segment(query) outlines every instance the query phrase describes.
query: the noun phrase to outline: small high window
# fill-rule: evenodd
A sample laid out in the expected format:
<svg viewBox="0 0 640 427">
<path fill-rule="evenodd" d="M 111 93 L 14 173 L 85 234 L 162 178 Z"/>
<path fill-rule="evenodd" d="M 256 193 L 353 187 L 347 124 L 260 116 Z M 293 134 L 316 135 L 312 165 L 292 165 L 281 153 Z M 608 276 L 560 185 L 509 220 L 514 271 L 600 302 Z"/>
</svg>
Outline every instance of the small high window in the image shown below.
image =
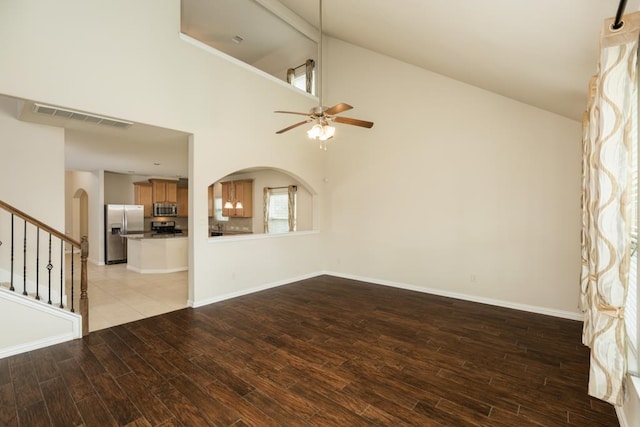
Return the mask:
<svg viewBox="0 0 640 427">
<path fill-rule="evenodd" d="M 305 63 L 297 67 L 288 69 L 287 74 L 287 81 L 292 85 L 311 94 L 315 94 L 315 61 L 309 58 Z"/>
</svg>

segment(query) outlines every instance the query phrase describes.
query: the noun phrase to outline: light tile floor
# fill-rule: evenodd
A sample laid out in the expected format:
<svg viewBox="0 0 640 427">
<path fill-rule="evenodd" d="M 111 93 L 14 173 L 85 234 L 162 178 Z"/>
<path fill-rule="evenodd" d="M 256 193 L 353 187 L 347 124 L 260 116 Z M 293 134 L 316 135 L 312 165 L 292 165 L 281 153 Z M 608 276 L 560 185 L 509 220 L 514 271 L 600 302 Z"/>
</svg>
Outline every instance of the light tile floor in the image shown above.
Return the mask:
<svg viewBox="0 0 640 427">
<path fill-rule="evenodd" d="M 188 291 L 188 271 L 162 274 L 141 274 L 126 269 L 126 264 L 119 264 L 100 266 L 88 262 L 89 330 L 93 331 L 141 319 L 187 307 Z"/>
</svg>

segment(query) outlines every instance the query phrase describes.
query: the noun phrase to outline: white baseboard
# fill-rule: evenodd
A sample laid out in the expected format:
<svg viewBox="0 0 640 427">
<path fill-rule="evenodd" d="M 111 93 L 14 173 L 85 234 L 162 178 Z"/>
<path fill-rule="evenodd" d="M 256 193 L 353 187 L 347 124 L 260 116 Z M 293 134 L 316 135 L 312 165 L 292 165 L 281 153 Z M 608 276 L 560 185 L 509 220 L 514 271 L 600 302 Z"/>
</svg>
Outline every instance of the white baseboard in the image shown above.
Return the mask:
<svg viewBox="0 0 640 427">
<path fill-rule="evenodd" d="M 277 287 L 312 278 L 324 274 L 321 272 L 319 273 L 313 273 L 270 283 L 256 287 L 236 292 L 229 293 L 214 297 L 196 301 L 191 300 L 187 301 L 189 306 L 195 308 L 222 301 L 246 295 Z"/>
<path fill-rule="evenodd" d="M 446 291 L 439 289 L 423 287 L 385 280 L 373 278 L 330 271 L 325 271 L 323 274 L 371 283 L 386 286 L 441 296 L 468 301 L 518 310 L 573 320 L 583 321 L 583 313 L 566 311 L 506 301 L 453 292 Z"/>
<path fill-rule="evenodd" d="M 328 275 L 402 289 L 441 296 L 468 301 L 481 303 L 496 306 L 572 320 L 583 321 L 583 313 L 566 311 L 494 299 L 424 287 L 369 277 L 348 274 L 332 271 L 321 271 L 297 277 L 270 283 L 260 286 L 237 292 L 230 293 L 198 301 L 188 300 L 188 306 L 195 308 L 221 301 L 238 297 L 260 291 L 323 275 Z"/>
</svg>

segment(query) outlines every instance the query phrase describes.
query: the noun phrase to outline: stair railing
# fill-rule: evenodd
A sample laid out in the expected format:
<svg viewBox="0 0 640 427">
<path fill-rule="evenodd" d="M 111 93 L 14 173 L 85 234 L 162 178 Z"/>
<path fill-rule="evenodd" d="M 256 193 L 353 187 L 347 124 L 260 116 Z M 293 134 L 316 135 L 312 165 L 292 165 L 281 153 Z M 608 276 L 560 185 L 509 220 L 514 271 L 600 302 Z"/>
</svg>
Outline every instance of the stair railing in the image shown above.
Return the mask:
<svg viewBox="0 0 640 427">
<path fill-rule="evenodd" d="M 75 313 L 76 299 L 78 299 L 79 313 L 82 318 L 82 336 L 89 335 L 89 317 L 87 264 L 88 254 L 88 240 L 86 236 L 82 237 L 80 242 L 71 238 L 1 200 L 0 206 L 6 213 L 6 219 L 10 219 L 10 226 L 6 226 L 3 217 L 0 223 L 0 285 L 6 285 L 10 291 L 21 291 L 22 295 L 44 301 L 48 304 Z M 76 276 L 74 254 L 78 249 L 80 253 L 80 278 Z M 75 292 L 79 280 L 80 288 L 79 299 Z M 65 243 L 70 251 L 70 256 L 65 256 Z M 41 273 L 47 276 L 45 284 L 41 277 Z M 22 254 L 15 255 L 22 249 Z M 42 258 L 46 264 L 41 263 Z M 57 278 L 59 273 L 59 283 Z"/>
</svg>

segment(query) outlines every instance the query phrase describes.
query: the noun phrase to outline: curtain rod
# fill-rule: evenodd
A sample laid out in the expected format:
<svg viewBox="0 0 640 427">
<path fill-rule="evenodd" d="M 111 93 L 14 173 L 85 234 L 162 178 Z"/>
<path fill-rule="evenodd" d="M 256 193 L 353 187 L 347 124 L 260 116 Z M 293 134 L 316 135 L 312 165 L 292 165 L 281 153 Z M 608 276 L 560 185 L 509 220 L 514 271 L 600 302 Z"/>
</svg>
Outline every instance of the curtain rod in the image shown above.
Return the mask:
<svg viewBox="0 0 640 427">
<path fill-rule="evenodd" d="M 302 67 L 305 67 L 306 66 L 308 61 L 316 62 L 312 60 L 314 59 L 311 59 L 302 64 L 298 66 L 291 68 L 294 70 L 296 70 Z"/>
<path fill-rule="evenodd" d="M 624 13 L 627 1 L 625 0 L 620 0 L 615 19 L 614 23 L 612 27 L 615 30 L 620 29 L 623 25 L 622 17 Z"/>
<path fill-rule="evenodd" d="M 288 186 L 282 186 L 278 187 L 265 187 L 270 190 L 277 189 L 287 189 L 290 187 Z M 292 185 L 293 187 L 297 189 L 297 185 Z"/>
</svg>

